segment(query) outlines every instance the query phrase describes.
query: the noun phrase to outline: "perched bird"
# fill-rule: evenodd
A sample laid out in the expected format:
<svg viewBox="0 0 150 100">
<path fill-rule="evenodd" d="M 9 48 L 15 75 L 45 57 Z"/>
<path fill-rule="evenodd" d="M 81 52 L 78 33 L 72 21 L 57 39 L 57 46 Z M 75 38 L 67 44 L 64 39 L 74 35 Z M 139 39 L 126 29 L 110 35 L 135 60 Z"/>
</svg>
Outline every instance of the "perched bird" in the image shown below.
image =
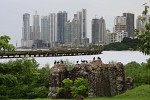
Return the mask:
<svg viewBox="0 0 150 100">
<path fill-rule="evenodd" d="M 57 64 L 59 64 L 59 61 L 57 61 Z"/>
<path fill-rule="evenodd" d="M 78 64 L 79 61 L 75 62 Z"/>
<path fill-rule="evenodd" d="M 61 60 L 62 65 L 63 63 L 63 61 Z"/>
<path fill-rule="evenodd" d="M 96 59 L 100 60 L 102 58 L 99 57 Z"/>
<path fill-rule="evenodd" d="M 92 59 L 95 60 L 95 57 Z"/>
<path fill-rule="evenodd" d="M 56 64 L 58 62 L 55 60 L 54 64 Z"/>
<path fill-rule="evenodd" d="M 85 62 L 88 63 L 87 59 Z"/>
</svg>

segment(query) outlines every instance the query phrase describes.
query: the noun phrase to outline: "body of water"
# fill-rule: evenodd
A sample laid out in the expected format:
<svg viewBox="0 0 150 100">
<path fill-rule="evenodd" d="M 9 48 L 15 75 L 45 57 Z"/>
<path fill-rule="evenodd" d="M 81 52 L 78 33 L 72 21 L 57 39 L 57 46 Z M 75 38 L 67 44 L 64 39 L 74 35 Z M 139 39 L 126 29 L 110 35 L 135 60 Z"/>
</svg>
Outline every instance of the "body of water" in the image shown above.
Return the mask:
<svg viewBox="0 0 150 100">
<path fill-rule="evenodd" d="M 123 62 L 121 63 L 126 64 L 132 61 L 135 61 L 139 63 L 146 62 L 146 60 L 150 58 L 150 56 L 146 55 L 148 56 L 146 56 L 140 52 L 138 51 L 103 51 L 102 54 L 96 55 L 90 55 L 74 56 L 70 56 L 54 57 L 35 57 L 36 61 L 40 64 L 40 67 L 44 67 L 46 64 L 50 66 L 50 67 L 54 65 L 54 61 L 57 60 L 57 61 L 62 60 L 67 60 L 73 63 L 76 63 L 76 61 L 79 61 L 80 64 L 81 60 L 83 60 L 92 61 L 94 56 L 97 60 L 97 57 L 100 57 L 103 62 L 104 63 L 108 63 L 113 61 L 116 62 Z M 10 59 L 0 59 L 0 62 L 6 62 L 10 60 Z M 13 58 L 11 59 L 13 60 L 15 59 Z"/>
</svg>

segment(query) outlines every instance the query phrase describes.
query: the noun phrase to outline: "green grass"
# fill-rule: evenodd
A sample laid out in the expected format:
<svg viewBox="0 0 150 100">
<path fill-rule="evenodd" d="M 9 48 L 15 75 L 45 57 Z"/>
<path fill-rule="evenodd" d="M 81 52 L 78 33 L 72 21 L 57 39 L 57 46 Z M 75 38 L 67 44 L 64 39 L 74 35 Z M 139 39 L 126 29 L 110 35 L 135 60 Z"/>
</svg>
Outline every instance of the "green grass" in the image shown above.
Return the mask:
<svg viewBox="0 0 150 100">
<path fill-rule="evenodd" d="M 116 97 L 104 98 L 92 98 L 94 99 L 90 98 L 86 99 L 87 100 L 150 100 L 150 85 L 144 85 L 137 87 L 133 89 L 129 90 L 126 92 L 120 95 L 114 96 Z"/>
<path fill-rule="evenodd" d="M 142 85 L 133 89 L 129 90 L 126 92 L 120 95 L 114 96 L 116 97 L 102 98 L 88 98 L 84 100 L 150 100 L 150 85 Z M 37 99 L 39 98 L 35 99 L 31 99 L 34 100 L 68 100 L 66 99 L 45 99 L 47 98 L 43 99 Z M 28 99 L 22 99 L 25 100 L 30 100 Z"/>
</svg>

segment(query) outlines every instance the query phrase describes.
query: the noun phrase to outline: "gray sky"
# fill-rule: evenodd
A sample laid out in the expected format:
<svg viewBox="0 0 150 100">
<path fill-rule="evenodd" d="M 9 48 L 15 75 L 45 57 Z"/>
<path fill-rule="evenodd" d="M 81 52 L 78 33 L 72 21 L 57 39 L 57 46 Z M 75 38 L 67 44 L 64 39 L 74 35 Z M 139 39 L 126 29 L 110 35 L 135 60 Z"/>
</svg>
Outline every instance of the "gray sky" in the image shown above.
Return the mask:
<svg viewBox="0 0 150 100">
<path fill-rule="evenodd" d="M 20 42 L 22 35 L 22 22 L 23 24 L 22 18 L 24 13 L 28 13 L 31 14 L 31 19 L 32 21 L 32 16 L 35 12 L 37 10 L 39 15 L 41 16 L 45 16 L 49 14 L 50 13 L 56 13 L 59 11 L 67 11 L 68 13 L 68 17 L 71 21 L 72 19 L 74 14 L 84 8 L 87 9 L 87 18 L 88 30 L 87 28 L 88 33 L 87 33 L 89 38 L 91 35 L 91 20 L 97 16 L 97 18 L 103 17 L 105 19 L 106 23 L 106 28 L 112 31 L 114 23 L 114 18 L 117 16 L 121 16 L 123 12 L 127 12 L 134 13 L 136 18 L 137 15 L 140 15 L 144 7 L 141 5 L 147 2 L 149 1 L 147 0 L 0 0 L 0 35 L 4 35 L 5 34 L 10 36 L 12 40 L 10 42 L 14 44 L 17 42 L 19 43 L 19 47 L 20 46 Z"/>
</svg>

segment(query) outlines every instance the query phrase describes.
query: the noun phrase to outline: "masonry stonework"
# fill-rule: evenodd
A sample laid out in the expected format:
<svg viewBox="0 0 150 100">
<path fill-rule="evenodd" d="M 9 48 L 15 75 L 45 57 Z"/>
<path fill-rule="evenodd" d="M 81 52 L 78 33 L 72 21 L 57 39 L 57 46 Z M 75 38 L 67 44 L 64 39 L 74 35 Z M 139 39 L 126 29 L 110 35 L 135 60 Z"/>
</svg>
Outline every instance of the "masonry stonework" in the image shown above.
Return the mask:
<svg viewBox="0 0 150 100">
<path fill-rule="evenodd" d="M 83 62 L 80 64 L 75 64 L 71 70 L 67 70 L 67 65 L 63 64 L 64 63 L 59 64 L 55 64 L 51 69 L 50 75 L 49 76 L 50 80 L 49 87 L 50 93 L 49 91 L 48 97 L 55 98 L 59 98 L 59 96 L 57 92 L 57 88 L 63 86 L 62 82 L 65 78 L 69 78 L 74 81 L 76 79 L 80 77 L 85 78 L 88 80 L 88 97 L 92 97 L 90 98 L 97 97 L 108 97 L 116 95 L 124 92 L 127 88 L 126 83 L 127 83 L 125 79 L 124 67 L 122 63 L 110 64 L 105 64 L 100 60 L 102 59 L 95 60 L 95 59 L 91 62 Z M 128 81 L 128 86 L 131 82 Z"/>
</svg>

